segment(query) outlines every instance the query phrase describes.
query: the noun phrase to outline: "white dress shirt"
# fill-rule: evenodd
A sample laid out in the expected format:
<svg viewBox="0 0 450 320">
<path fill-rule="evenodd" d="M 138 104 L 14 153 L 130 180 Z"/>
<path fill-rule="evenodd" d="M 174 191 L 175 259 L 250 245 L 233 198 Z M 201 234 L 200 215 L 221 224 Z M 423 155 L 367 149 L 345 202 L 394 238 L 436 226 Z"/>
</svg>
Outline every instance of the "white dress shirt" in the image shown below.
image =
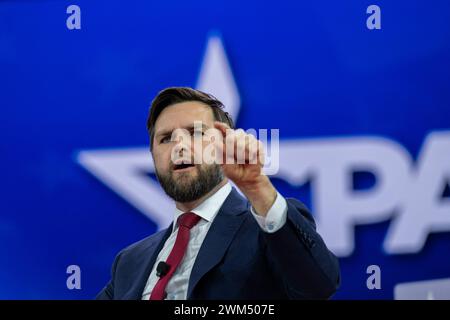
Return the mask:
<svg viewBox="0 0 450 320">
<path fill-rule="evenodd" d="M 186 300 L 190 275 L 196 258 L 202 244 L 213 221 L 232 189 L 231 185 L 227 183 L 216 192 L 197 207 L 190 211 L 201 217 L 200 221 L 190 230 L 190 239 L 184 256 L 179 265 L 166 286 L 167 300 Z M 286 223 L 287 215 L 287 204 L 285 199 L 278 193 L 276 199 L 265 218 L 256 214 L 253 208 L 251 208 L 252 214 L 263 231 L 270 233 L 276 232 Z M 154 287 L 159 279 L 156 273 L 156 267 L 160 261 L 166 261 L 175 243 L 178 229 L 176 222 L 179 216 L 185 212 L 175 209 L 174 222 L 172 232 L 158 255 L 145 287 L 142 296 L 142 300 L 148 300 Z"/>
</svg>

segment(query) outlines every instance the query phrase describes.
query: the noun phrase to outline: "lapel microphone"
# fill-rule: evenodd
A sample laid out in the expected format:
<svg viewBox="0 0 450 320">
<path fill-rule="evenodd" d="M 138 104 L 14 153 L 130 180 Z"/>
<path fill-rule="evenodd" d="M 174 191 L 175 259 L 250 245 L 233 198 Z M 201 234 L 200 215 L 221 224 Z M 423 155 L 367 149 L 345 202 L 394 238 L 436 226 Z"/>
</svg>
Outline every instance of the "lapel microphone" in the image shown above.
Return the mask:
<svg viewBox="0 0 450 320">
<path fill-rule="evenodd" d="M 162 261 L 158 263 L 156 270 L 157 271 L 156 275 L 159 277 L 161 277 L 165 276 L 168 272 L 170 268 L 170 265 L 163 261 Z"/>
</svg>

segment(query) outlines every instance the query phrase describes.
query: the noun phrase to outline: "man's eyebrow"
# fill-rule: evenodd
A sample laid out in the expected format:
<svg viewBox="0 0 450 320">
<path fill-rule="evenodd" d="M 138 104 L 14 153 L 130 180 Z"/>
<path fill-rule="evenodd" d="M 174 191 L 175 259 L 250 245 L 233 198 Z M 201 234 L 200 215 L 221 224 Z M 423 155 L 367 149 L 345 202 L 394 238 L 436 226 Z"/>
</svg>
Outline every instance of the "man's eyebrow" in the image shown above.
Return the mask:
<svg viewBox="0 0 450 320">
<path fill-rule="evenodd" d="M 196 127 L 194 123 L 193 125 L 191 125 L 185 128 L 185 129 L 190 130 L 195 129 L 197 126 Z M 201 123 L 201 128 L 204 129 L 209 129 L 209 127 L 203 123 Z"/>
<path fill-rule="evenodd" d="M 178 129 L 184 129 L 190 131 L 198 127 L 193 124 L 183 128 L 165 129 L 161 130 L 155 134 L 155 137 L 165 136 L 167 135 L 171 135 L 173 131 L 177 130 Z M 204 129 L 209 129 L 209 126 L 208 126 L 203 123 L 201 123 L 201 128 Z"/>
<path fill-rule="evenodd" d="M 174 129 L 169 129 L 165 130 L 161 130 L 157 132 L 156 131 L 155 137 L 164 136 L 171 134 Z"/>
</svg>

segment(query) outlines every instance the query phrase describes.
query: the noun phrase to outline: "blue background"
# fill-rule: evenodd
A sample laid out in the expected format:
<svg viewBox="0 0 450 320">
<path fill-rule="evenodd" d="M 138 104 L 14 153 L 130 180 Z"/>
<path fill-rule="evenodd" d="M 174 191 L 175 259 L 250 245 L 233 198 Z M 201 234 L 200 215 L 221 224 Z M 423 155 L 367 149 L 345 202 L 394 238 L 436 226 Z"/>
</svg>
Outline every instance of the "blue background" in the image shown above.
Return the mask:
<svg viewBox="0 0 450 320">
<path fill-rule="evenodd" d="M 195 86 L 209 33 L 217 30 L 221 35 L 239 92 L 241 107 L 237 125 L 246 128 L 280 128 L 281 139 L 344 136 L 373 135 L 386 137 L 404 145 L 415 159 L 428 132 L 450 128 L 450 2 L 446 0 L 382 1 L 131 1 L 0 1 L 0 141 L 2 178 L 0 212 L 0 299 L 91 299 L 108 280 L 114 256 L 122 248 L 154 232 L 156 225 L 85 170 L 74 160 L 76 151 L 103 148 L 124 148 L 147 145 L 148 141 L 145 124 L 149 104 L 156 93 L 164 87 L 179 85 Z M 340 259 L 344 283 L 334 299 L 393 299 L 393 285 L 400 282 L 450 277 L 450 233 L 432 234 L 419 254 L 387 255 L 380 246 L 390 223 L 386 222 L 356 227 L 356 246 L 353 255 Z M 366 289 L 366 266 L 377 263 L 383 270 L 382 290 Z M 276 186 L 287 196 L 294 196 L 310 204 L 309 185 L 295 189 L 282 180 L 274 179 Z M 366 8 L 372 4 L 380 5 L 382 12 L 382 29 L 370 31 L 366 27 Z M 66 266 L 78 264 L 82 271 L 82 290 L 68 290 L 66 286 Z M 66 9 L 72 3 L 81 7 L 82 30 L 68 30 Z"/>
</svg>

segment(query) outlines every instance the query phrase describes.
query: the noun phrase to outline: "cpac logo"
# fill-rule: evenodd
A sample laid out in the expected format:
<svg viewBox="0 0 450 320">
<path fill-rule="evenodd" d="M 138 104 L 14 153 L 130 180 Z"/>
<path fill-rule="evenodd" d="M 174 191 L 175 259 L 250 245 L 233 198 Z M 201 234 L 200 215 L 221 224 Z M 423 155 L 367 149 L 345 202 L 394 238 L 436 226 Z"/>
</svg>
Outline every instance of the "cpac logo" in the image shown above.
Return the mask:
<svg viewBox="0 0 450 320">
<path fill-rule="evenodd" d="M 415 165 L 408 151 L 394 141 L 376 137 L 365 137 L 338 139 L 303 140 L 280 142 L 280 171 L 278 175 L 293 185 L 301 185 L 312 177 L 312 201 L 318 222 L 319 230 L 332 250 L 339 256 L 348 256 L 353 252 L 354 246 L 353 231 L 355 225 L 380 222 L 393 218 L 383 245 L 386 252 L 391 254 L 400 253 L 412 253 L 420 251 L 424 245 L 430 232 L 450 231 L 450 199 L 441 197 L 450 175 L 450 132 L 435 132 L 428 135 Z M 370 171 L 376 176 L 376 185 L 369 190 L 355 191 L 351 185 L 351 178 L 354 171 Z"/>
<path fill-rule="evenodd" d="M 283 179 L 295 187 L 311 181 L 313 211 L 318 224 L 318 229 L 332 251 L 340 257 L 351 255 L 354 249 L 354 226 L 375 223 L 393 219 L 382 247 L 388 254 L 415 253 L 422 249 L 430 233 L 450 231 L 450 199 L 441 197 L 450 177 L 450 131 L 431 132 L 426 138 L 416 162 L 407 150 L 394 141 L 378 137 L 361 137 L 279 141 L 279 170 L 275 177 Z M 156 223 L 161 230 L 171 222 L 172 216 L 165 214 L 173 209 L 172 201 L 167 198 L 157 182 L 144 174 L 154 172 L 153 164 L 147 146 L 138 148 L 82 151 L 78 154 L 77 161 L 99 179 Z M 235 120 L 239 110 L 239 97 L 221 40 L 213 35 L 209 40 L 197 88 L 212 93 L 222 100 Z M 369 171 L 376 177 L 376 184 L 368 190 L 353 190 L 351 180 L 354 171 Z"/>
</svg>

